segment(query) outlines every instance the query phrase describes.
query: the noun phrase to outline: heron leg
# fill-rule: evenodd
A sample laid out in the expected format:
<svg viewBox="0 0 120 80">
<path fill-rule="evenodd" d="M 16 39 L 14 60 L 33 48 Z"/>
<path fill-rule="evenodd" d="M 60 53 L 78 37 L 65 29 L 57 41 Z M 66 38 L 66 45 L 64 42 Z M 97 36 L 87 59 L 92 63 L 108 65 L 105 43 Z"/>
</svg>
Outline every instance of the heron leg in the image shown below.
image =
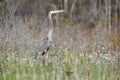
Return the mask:
<svg viewBox="0 0 120 80">
<path fill-rule="evenodd" d="M 43 55 L 43 65 L 46 65 L 48 58 L 48 53 L 47 52 L 43 52 L 42 57 Z"/>
</svg>

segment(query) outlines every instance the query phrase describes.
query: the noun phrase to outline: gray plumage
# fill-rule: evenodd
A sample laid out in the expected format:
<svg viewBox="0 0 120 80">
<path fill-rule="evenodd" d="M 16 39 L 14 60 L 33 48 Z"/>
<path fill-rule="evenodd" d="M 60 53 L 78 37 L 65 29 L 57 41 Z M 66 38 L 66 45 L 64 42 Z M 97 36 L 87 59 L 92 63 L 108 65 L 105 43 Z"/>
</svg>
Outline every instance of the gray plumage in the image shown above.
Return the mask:
<svg viewBox="0 0 120 80">
<path fill-rule="evenodd" d="M 37 49 L 35 54 L 34 59 L 36 59 L 41 56 L 43 56 L 47 54 L 51 46 L 52 42 L 52 30 L 50 29 L 48 33 L 48 36 L 44 38 L 43 39 L 41 44 Z"/>
</svg>

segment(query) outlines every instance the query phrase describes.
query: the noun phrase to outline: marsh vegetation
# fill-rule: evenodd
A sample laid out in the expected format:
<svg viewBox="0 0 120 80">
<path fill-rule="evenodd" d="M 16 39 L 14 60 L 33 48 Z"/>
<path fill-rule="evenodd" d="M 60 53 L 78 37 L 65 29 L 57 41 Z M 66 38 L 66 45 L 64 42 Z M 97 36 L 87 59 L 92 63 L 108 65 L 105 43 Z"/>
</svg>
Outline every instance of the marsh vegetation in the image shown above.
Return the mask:
<svg viewBox="0 0 120 80">
<path fill-rule="evenodd" d="M 90 15 L 91 9 L 86 14 L 87 9 L 93 4 L 90 3 L 95 0 L 89 0 L 91 2 L 85 3 L 87 0 L 76 0 L 72 2 L 75 4 L 71 4 L 72 0 L 68 3 L 68 10 L 72 10 L 69 16 L 66 16 L 67 13 L 64 14 L 54 15 L 53 18 L 54 31 L 53 36 L 53 44 L 49 52 L 49 57 L 45 65 L 42 64 L 42 57 L 35 60 L 32 58 L 35 53 L 37 48 L 40 44 L 42 42 L 43 38 L 47 33 L 51 25 L 50 26 L 48 18 L 46 15 L 49 10 L 45 12 L 44 7 L 48 4 L 52 4 L 50 3 L 56 4 L 57 0 L 50 0 L 46 1 L 40 0 L 40 3 L 38 0 L 32 1 L 34 0 L 26 0 L 26 2 L 23 0 L 16 0 L 15 3 L 10 0 L 1 0 L 7 2 L 5 3 L 0 1 L 0 38 L 0 80 L 120 80 L 120 45 L 119 22 L 119 14 L 113 13 L 112 18 L 111 16 L 111 21 L 114 20 L 110 26 L 108 20 L 107 22 L 105 10 L 102 8 L 104 7 L 110 6 L 105 4 L 107 0 L 100 3 L 99 4 L 97 12 L 97 17 Z M 41 9 L 40 14 L 33 9 L 29 12 L 33 8 L 30 4 L 34 2 L 34 5 L 42 4 L 38 7 Z M 64 5 L 58 5 L 60 8 Z M 28 9 L 24 12 L 24 8 Z M 87 5 L 82 6 L 83 3 Z M 29 6 L 27 4 L 30 2 Z M 73 9 L 70 8 L 71 5 Z M 104 13 L 98 11 L 100 10 Z M 120 10 L 118 7 L 118 11 Z M 116 3 L 117 6 L 119 5 Z M 22 6 L 25 8 L 20 7 Z M 103 1 L 99 0 L 97 1 Z M 119 1 L 115 0 L 113 1 Z M 112 8 L 111 11 L 112 14 Z M 109 8 L 104 8 L 107 9 Z"/>
</svg>

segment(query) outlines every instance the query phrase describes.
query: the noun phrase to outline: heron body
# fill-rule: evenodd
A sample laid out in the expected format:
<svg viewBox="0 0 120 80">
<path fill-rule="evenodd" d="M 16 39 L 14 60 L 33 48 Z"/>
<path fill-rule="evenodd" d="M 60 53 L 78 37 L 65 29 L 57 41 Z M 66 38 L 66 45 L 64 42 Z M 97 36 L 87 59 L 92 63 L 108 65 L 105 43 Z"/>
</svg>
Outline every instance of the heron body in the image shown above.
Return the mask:
<svg viewBox="0 0 120 80">
<path fill-rule="evenodd" d="M 51 42 L 50 42 L 48 37 L 46 38 L 44 38 L 41 44 L 37 49 L 35 54 L 34 59 L 36 59 L 42 56 L 46 55 L 50 48 L 51 44 Z"/>
<path fill-rule="evenodd" d="M 50 27 L 48 32 L 47 37 L 44 38 L 41 44 L 37 49 L 35 54 L 34 59 L 36 59 L 40 56 L 41 58 L 41 55 L 43 59 L 43 63 L 44 65 L 48 57 L 48 52 L 52 44 L 52 40 L 53 30 L 53 25 L 52 18 L 52 14 L 64 12 L 64 10 L 56 10 L 54 11 L 50 11 L 48 15 L 50 22 Z"/>
</svg>

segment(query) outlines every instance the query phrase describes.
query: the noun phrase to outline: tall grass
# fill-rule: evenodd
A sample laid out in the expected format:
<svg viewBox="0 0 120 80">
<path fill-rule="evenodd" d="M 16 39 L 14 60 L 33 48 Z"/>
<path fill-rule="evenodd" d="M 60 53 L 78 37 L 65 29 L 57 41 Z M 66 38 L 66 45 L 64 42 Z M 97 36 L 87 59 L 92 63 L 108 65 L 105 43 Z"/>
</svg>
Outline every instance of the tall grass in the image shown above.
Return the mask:
<svg viewBox="0 0 120 80">
<path fill-rule="evenodd" d="M 4 54 L 1 54 L 0 61 L 0 71 L 1 75 L 0 79 L 3 80 L 119 80 L 119 67 L 117 61 L 117 55 L 108 54 L 106 51 L 107 50 L 101 50 L 99 54 L 98 52 L 93 50 L 92 52 L 87 51 L 87 48 L 85 51 L 79 50 L 80 51 L 70 50 L 62 50 L 56 47 L 54 47 L 50 52 L 48 61 L 45 66 L 43 66 L 41 58 L 35 61 L 32 59 L 33 53 L 32 51 L 28 54 L 26 50 L 18 51 L 20 50 L 11 50 L 11 49 L 4 52 Z M 25 48 L 24 46 L 23 48 Z"/>
</svg>

